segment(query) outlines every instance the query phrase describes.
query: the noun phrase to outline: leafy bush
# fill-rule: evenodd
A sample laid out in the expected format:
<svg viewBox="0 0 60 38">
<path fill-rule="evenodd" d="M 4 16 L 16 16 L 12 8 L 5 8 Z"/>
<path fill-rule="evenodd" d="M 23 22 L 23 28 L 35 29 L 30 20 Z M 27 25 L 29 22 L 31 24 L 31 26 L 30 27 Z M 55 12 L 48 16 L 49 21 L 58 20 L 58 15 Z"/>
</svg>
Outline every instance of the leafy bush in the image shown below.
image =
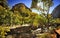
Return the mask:
<svg viewBox="0 0 60 38">
<path fill-rule="evenodd" d="M 1 26 L 0 27 L 0 38 L 4 38 L 6 37 L 4 36 L 8 34 L 6 32 L 10 31 L 9 27 Z"/>
</svg>

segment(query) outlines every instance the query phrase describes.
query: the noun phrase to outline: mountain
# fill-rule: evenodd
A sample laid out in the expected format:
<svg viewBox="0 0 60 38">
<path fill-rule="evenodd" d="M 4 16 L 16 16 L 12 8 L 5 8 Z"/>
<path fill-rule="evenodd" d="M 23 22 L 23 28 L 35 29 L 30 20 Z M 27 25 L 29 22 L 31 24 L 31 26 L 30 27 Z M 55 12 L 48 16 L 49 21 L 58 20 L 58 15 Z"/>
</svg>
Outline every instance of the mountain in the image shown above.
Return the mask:
<svg viewBox="0 0 60 38">
<path fill-rule="evenodd" d="M 30 12 L 31 10 L 31 9 L 27 7 L 24 3 L 17 3 L 19 4 L 15 4 L 12 8 L 12 11 L 17 11 L 21 12 L 21 10 L 28 9 Z"/>
</svg>

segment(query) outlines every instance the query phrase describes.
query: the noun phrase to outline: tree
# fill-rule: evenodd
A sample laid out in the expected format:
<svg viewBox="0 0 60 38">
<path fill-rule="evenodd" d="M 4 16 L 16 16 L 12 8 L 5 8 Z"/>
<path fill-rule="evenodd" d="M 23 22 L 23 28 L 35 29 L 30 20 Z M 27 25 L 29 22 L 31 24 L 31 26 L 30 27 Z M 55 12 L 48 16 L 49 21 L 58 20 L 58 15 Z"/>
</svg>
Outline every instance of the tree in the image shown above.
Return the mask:
<svg viewBox="0 0 60 38">
<path fill-rule="evenodd" d="M 8 4 L 7 0 L 0 0 L 0 5 L 3 7 L 8 9 Z"/>
<path fill-rule="evenodd" d="M 10 23 L 11 20 L 12 15 L 11 17 L 12 13 L 12 12 L 9 11 L 9 10 L 2 8 L 4 10 L 0 10 L 0 25 L 5 24 L 9 24 L 10 26 L 11 22 Z"/>
<path fill-rule="evenodd" d="M 32 0 L 32 3 L 31 8 L 37 8 L 37 6 L 38 0 Z"/>
<path fill-rule="evenodd" d="M 26 7 L 25 4 L 21 3 L 16 4 L 15 6 L 13 6 L 12 10 L 14 13 L 14 15 L 17 11 L 17 13 L 20 17 L 19 16 L 21 24 L 29 23 L 30 19 L 28 18 L 30 18 L 30 14 L 31 12 L 30 8 Z M 27 22 L 27 20 L 28 20 L 28 21 Z"/>
<path fill-rule="evenodd" d="M 48 2 L 47 7 L 48 9 L 47 14 L 48 24 L 49 22 L 49 8 L 53 5 L 53 1 L 52 3 L 53 0 L 48 0 L 47 4 Z"/>
<path fill-rule="evenodd" d="M 5 35 L 7 35 L 7 33 L 5 33 L 10 31 L 9 27 L 1 26 L 0 27 L 0 38 L 5 38 Z"/>
</svg>

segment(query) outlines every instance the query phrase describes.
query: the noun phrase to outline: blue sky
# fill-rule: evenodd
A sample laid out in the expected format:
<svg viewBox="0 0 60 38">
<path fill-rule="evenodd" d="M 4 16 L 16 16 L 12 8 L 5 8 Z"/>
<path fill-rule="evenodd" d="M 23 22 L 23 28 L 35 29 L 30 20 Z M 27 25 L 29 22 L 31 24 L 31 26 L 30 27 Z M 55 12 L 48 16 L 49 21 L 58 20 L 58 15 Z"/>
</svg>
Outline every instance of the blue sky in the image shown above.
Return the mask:
<svg viewBox="0 0 60 38">
<path fill-rule="evenodd" d="M 8 0 L 8 3 L 10 7 L 11 7 L 18 3 L 23 3 L 28 7 L 29 7 L 30 9 L 32 0 Z M 50 8 L 50 14 L 56 6 L 60 4 L 60 0 L 53 0 L 54 5 Z"/>
<path fill-rule="evenodd" d="M 50 14 L 52 12 L 54 8 L 60 4 L 60 0 L 53 0 L 54 5 L 51 7 L 50 8 Z"/>
<path fill-rule="evenodd" d="M 28 7 L 30 8 L 31 4 L 32 1 L 30 0 L 8 0 L 8 3 L 10 7 L 11 7 L 18 3 L 23 3 Z"/>
</svg>

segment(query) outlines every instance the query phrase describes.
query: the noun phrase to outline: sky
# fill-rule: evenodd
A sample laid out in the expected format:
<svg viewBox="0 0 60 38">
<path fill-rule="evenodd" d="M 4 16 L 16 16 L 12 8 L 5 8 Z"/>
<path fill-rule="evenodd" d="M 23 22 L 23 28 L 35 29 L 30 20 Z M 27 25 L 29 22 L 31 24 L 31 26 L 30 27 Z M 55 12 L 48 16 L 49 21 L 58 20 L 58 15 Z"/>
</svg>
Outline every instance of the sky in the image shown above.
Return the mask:
<svg viewBox="0 0 60 38">
<path fill-rule="evenodd" d="M 11 7 L 14 6 L 14 5 L 20 3 L 24 3 L 29 9 L 31 6 L 32 0 L 7 0 L 9 5 L 9 7 L 13 8 Z M 49 14 L 50 13 L 52 13 L 53 9 L 60 4 L 60 0 L 53 0 L 54 5 L 51 7 L 50 8 Z"/>
<path fill-rule="evenodd" d="M 23 3 L 28 7 L 30 8 L 32 0 L 7 0 L 10 7 L 14 6 L 14 5 L 19 3 Z"/>
</svg>

